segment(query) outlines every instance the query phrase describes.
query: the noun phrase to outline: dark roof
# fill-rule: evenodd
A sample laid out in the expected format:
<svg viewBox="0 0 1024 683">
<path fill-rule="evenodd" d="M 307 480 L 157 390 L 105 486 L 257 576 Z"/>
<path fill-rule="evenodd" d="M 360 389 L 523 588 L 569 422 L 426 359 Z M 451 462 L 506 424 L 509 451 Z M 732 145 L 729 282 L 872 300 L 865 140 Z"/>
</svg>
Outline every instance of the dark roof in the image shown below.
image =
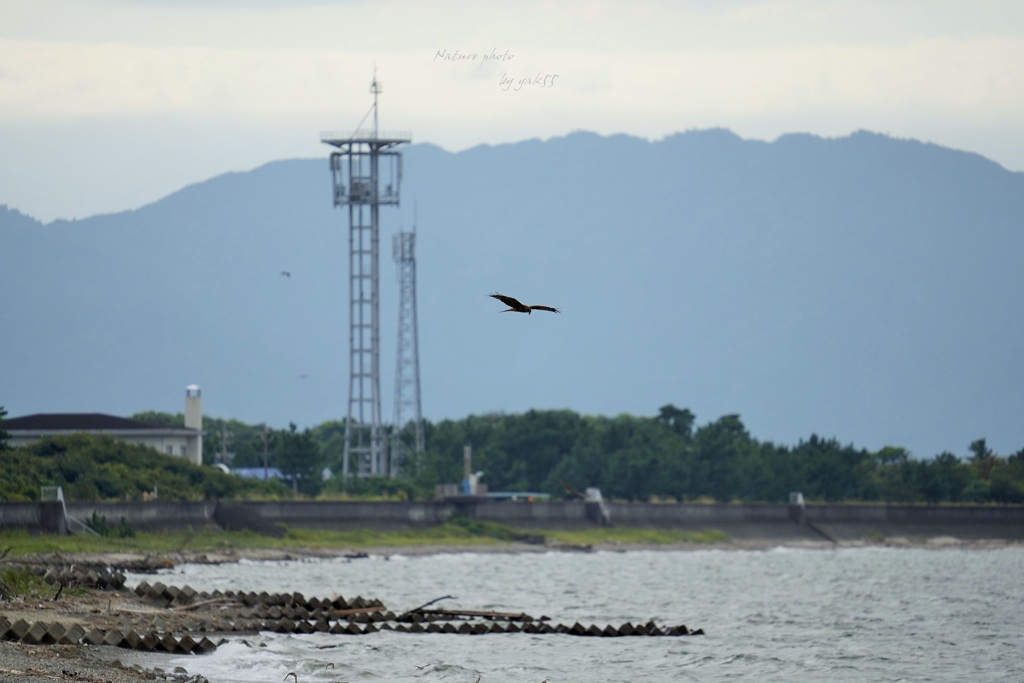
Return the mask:
<svg viewBox="0 0 1024 683">
<path fill-rule="evenodd" d="M 20 417 L 4 419 L 3 428 L 7 431 L 22 431 L 51 430 L 70 431 L 117 430 L 153 430 L 184 429 L 179 426 L 171 427 L 98 413 L 57 413 L 55 414 L 34 414 Z"/>
</svg>

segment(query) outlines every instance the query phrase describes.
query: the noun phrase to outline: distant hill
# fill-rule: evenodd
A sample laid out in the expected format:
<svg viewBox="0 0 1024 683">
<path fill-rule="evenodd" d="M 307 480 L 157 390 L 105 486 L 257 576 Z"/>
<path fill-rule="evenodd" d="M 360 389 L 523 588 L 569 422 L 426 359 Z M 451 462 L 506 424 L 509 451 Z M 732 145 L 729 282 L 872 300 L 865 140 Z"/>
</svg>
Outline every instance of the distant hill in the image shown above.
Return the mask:
<svg viewBox="0 0 1024 683">
<path fill-rule="evenodd" d="M 495 411 L 566 407 L 587 414 L 653 414 L 666 402 L 692 409 L 701 424 L 735 412 L 757 439 L 791 444 L 814 433 L 869 448 L 898 444 L 925 458 L 946 450 L 962 455 L 976 437 L 1004 455 L 1024 447 L 1024 176 L 970 153 L 864 132 L 838 139 L 789 134 L 771 143 L 744 140 L 723 129 L 680 133 L 658 141 L 585 133 L 449 153 L 427 143 L 406 147 L 401 209 L 382 208 L 383 413 L 391 415 L 398 289 L 390 246 L 392 233 L 413 226 L 413 205 L 418 206 L 417 253 L 421 377 L 425 416 L 433 421 Z M 10 209 L 0 209 L 0 402 L 12 417 L 35 412 L 102 412 L 127 416 L 143 410 L 182 411 L 186 384 L 202 385 L 206 413 L 251 422 L 307 426 L 343 417 L 347 411 L 348 335 L 347 211 L 332 209 L 326 147 L 322 159 L 281 161 L 197 183 L 139 210 L 43 225 Z M 488 295 L 495 291 L 562 308 L 562 314 L 508 315 Z"/>
</svg>

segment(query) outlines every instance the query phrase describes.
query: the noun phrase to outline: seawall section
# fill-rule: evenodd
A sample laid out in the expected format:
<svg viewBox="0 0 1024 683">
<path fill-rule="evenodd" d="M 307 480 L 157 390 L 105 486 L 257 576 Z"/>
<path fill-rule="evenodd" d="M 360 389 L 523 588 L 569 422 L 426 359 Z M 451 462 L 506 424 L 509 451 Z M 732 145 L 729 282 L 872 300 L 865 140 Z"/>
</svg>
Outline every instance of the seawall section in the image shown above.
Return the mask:
<svg viewBox="0 0 1024 683">
<path fill-rule="evenodd" d="M 206 526 L 278 535 L 288 527 L 333 530 L 369 529 L 374 530 L 416 529 L 438 525 L 458 515 L 524 530 L 583 529 L 603 524 L 605 520 L 583 501 L 498 502 L 463 498 L 449 501 L 395 502 L 331 501 L 188 502 L 160 501 L 101 503 L 66 502 L 66 517 L 85 523 L 95 515 L 111 526 L 123 522 L 140 531 L 201 529 Z M 831 540 L 842 542 L 900 536 L 913 537 L 950 536 L 967 540 L 1024 540 L 1024 506 L 962 506 L 810 504 L 800 507 L 782 504 L 665 504 L 605 502 L 608 520 L 613 526 L 666 529 L 696 532 L 718 530 L 737 540 Z M 60 504 L 46 503 L 0 503 L 0 528 L 20 528 L 34 532 L 62 533 L 65 528 L 78 528 L 79 524 L 68 524 Z"/>
</svg>

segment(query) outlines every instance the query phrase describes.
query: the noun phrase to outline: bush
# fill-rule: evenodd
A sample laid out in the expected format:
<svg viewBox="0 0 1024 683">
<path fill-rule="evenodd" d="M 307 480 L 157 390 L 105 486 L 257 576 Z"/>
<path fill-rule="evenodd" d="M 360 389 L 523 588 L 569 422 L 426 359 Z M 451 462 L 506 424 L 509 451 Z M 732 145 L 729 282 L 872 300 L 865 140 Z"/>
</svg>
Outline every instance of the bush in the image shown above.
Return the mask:
<svg viewBox="0 0 1024 683">
<path fill-rule="evenodd" d="M 280 496 L 284 490 L 280 483 L 241 479 L 209 467 L 195 465 L 180 458 L 162 454 L 141 444 L 131 444 L 106 436 L 76 435 L 46 438 L 26 447 L 0 451 L 0 500 L 17 501 L 39 501 L 41 486 L 62 486 L 66 499 L 80 501 L 142 500 L 144 494 L 157 489 L 162 500 L 193 500 L 271 496 Z"/>
<path fill-rule="evenodd" d="M 130 538 L 135 536 L 134 530 L 122 515 L 118 524 L 112 527 L 108 525 L 105 515 L 100 517 L 94 509 L 90 518 L 86 523 L 87 526 L 101 536 L 105 537 L 122 538 Z"/>
</svg>

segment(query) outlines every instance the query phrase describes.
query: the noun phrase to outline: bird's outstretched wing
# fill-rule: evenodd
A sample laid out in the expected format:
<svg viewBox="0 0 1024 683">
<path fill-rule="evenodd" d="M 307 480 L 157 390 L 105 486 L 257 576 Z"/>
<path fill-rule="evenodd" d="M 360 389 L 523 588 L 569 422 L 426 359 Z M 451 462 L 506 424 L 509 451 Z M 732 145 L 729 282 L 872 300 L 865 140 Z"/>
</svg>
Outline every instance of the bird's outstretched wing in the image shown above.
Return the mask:
<svg viewBox="0 0 1024 683">
<path fill-rule="evenodd" d="M 531 305 L 529 308 L 533 310 L 539 310 L 548 311 L 556 313 L 561 312 L 557 308 L 541 305 Z"/>
<path fill-rule="evenodd" d="M 488 295 L 497 299 L 511 308 L 521 311 L 526 311 L 530 309 L 516 299 L 512 297 L 495 293 L 495 294 Z"/>
</svg>

